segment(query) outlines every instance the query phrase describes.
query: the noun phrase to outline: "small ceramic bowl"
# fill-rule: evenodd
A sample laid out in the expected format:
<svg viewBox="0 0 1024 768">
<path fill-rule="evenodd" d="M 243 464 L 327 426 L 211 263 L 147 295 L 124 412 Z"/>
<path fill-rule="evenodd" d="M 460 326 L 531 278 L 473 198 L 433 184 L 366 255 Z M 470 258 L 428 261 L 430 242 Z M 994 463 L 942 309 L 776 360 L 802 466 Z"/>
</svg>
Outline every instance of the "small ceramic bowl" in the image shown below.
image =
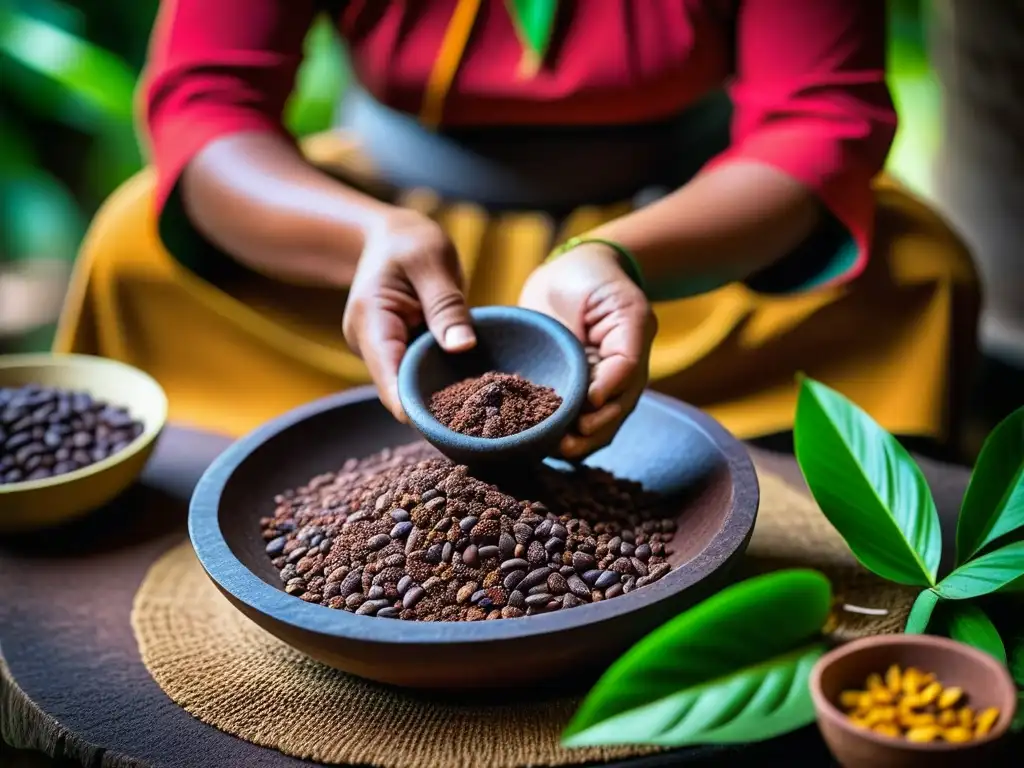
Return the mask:
<svg viewBox="0 0 1024 768">
<path fill-rule="evenodd" d="M 1006 668 L 990 656 L 969 646 L 941 637 L 921 635 L 885 635 L 866 638 L 843 645 L 822 657 L 811 672 L 810 686 L 821 733 L 836 759 L 847 768 L 949 768 L 996 765 L 996 754 L 1003 745 L 1003 738 L 1015 714 L 1017 699 L 1016 687 Z M 853 725 L 837 703 L 843 690 L 862 690 L 869 673 L 883 674 L 893 664 L 933 673 L 944 687 L 958 686 L 965 692 L 967 703 L 977 712 L 993 706 L 1000 709 L 1000 718 L 987 736 L 965 743 L 932 742 L 916 743 L 881 735 Z"/>
<path fill-rule="evenodd" d="M 0 485 L 0 533 L 15 533 L 52 526 L 89 512 L 107 503 L 131 485 L 143 468 L 166 421 L 168 404 L 163 390 L 155 380 L 141 371 L 123 363 L 99 357 L 75 355 L 31 354 L 0 356 L 0 388 L 35 384 L 90 393 L 93 397 L 127 408 L 133 417 L 142 421 L 145 430 L 128 447 L 104 460 L 69 473 L 45 479 Z"/>
<path fill-rule="evenodd" d="M 445 353 L 429 333 L 425 333 L 410 346 L 400 366 L 398 385 L 401 402 L 413 426 L 437 449 L 455 462 L 475 466 L 538 461 L 554 453 L 561 439 L 576 420 L 586 400 L 589 383 L 589 368 L 584 350 L 578 339 L 559 322 L 541 313 L 514 307 L 495 306 L 471 310 L 471 314 L 478 341 L 477 348 L 466 353 L 452 354 Z M 490 371 L 519 374 L 534 383 L 552 388 L 562 397 L 562 404 L 551 416 L 528 430 L 504 438 L 486 438 L 463 435 L 450 429 L 434 418 L 427 405 L 432 395 L 450 385 Z"/>
</svg>

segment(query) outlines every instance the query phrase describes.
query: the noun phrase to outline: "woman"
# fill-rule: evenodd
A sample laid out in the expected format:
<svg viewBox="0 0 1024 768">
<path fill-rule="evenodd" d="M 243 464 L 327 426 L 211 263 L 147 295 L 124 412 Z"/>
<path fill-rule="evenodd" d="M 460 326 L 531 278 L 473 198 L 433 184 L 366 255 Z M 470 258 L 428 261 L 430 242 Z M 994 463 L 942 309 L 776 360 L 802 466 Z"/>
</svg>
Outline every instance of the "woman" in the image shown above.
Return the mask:
<svg viewBox="0 0 1024 768">
<path fill-rule="evenodd" d="M 411 330 L 422 322 L 452 352 L 474 345 L 466 304 L 521 303 L 559 318 L 601 354 L 587 412 L 561 448 L 568 457 L 581 457 L 609 440 L 647 383 L 705 408 L 744 438 L 792 427 L 796 372 L 802 370 L 844 391 L 893 431 L 939 436 L 951 396 L 953 355 L 970 348 L 976 309 L 972 269 L 956 238 L 923 207 L 891 187 L 873 189 L 897 124 L 884 74 L 884 4 L 879 0 L 441 0 L 317 3 L 312 0 L 165 0 L 157 25 L 142 100 L 156 173 L 136 179 L 112 199 L 91 233 L 59 334 L 58 348 L 100 352 L 139 364 L 154 373 L 171 393 L 172 418 L 235 434 L 310 398 L 372 380 L 386 406 L 401 418 L 393 381 Z M 347 96 L 339 133 L 297 147 L 280 124 L 307 30 L 320 10 L 338 20 L 360 85 Z"/>
</svg>

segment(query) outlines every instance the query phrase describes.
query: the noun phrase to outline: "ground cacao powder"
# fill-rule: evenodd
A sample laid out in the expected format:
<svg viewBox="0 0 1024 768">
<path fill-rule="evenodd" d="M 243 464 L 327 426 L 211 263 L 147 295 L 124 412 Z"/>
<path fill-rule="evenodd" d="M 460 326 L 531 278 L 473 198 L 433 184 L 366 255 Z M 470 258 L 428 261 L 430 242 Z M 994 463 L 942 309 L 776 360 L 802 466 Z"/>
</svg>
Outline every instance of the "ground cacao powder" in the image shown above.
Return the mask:
<svg viewBox="0 0 1024 768">
<path fill-rule="evenodd" d="M 665 518 L 660 499 L 633 483 L 589 467 L 563 472 L 542 465 L 513 494 L 469 475 L 466 467 L 453 464 L 422 442 L 380 452 L 362 460 L 349 459 L 338 472 L 316 476 L 305 486 L 278 495 L 275 514 L 260 521 L 267 554 L 278 569 L 286 592 L 307 601 L 364 615 L 426 621 L 468 621 L 509 618 L 560 610 L 619 596 L 661 579 L 671 568 L 666 561 L 675 529 L 674 519 Z"/>
<path fill-rule="evenodd" d="M 68 391 L 36 385 L 26 385 L 19 387 L 0 387 L 0 485 L 46 478 L 71 472 L 100 461 L 124 449 L 143 432 L 143 424 L 131 417 L 126 409 L 93 399 L 88 393 Z"/>
<path fill-rule="evenodd" d="M 454 431 L 471 436 L 490 438 L 500 438 L 520 433 L 538 424 L 553 414 L 562 403 L 562 398 L 551 388 L 535 384 L 516 374 L 489 372 L 479 377 L 470 378 L 448 386 L 432 396 L 428 407 L 435 418 Z"/>
</svg>

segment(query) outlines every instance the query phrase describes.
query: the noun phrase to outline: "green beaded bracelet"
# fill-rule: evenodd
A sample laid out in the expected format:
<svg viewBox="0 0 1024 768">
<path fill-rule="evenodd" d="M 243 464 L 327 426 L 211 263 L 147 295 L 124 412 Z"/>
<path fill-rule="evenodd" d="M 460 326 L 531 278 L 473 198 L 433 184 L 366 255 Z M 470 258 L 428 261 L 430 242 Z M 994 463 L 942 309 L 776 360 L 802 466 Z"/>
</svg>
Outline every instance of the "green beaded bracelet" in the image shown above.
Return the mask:
<svg viewBox="0 0 1024 768">
<path fill-rule="evenodd" d="M 553 250 L 546 260 L 552 260 L 559 257 L 581 245 L 590 244 L 600 244 L 608 247 L 615 251 L 619 258 L 620 265 L 632 281 L 646 294 L 646 285 L 641 268 L 636 258 L 625 246 L 613 241 L 584 235 L 571 238 Z"/>
</svg>

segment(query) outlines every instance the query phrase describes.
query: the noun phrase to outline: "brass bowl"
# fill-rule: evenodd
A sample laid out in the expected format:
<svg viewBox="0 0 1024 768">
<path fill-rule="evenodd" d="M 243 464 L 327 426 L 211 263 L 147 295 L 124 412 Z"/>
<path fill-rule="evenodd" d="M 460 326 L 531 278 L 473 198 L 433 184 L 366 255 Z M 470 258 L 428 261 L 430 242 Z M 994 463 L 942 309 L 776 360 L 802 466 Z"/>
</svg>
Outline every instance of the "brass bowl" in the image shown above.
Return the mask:
<svg viewBox="0 0 1024 768">
<path fill-rule="evenodd" d="M 87 513 L 111 501 L 135 481 L 145 465 L 166 422 L 168 406 L 166 396 L 159 384 L 147 374 L 129 365 L 98 356 L 39 354 L 0 356 L 0 388 L 30 384 L 87 392 L 95 398 L 127 408 L 133 417 L 143 423 L 143 433 L 124 449 L 101 461 L 69 473 L 44 479 L 0 485 L 0 533 L 16 533 L 53 526 Z"/>
</svg>

